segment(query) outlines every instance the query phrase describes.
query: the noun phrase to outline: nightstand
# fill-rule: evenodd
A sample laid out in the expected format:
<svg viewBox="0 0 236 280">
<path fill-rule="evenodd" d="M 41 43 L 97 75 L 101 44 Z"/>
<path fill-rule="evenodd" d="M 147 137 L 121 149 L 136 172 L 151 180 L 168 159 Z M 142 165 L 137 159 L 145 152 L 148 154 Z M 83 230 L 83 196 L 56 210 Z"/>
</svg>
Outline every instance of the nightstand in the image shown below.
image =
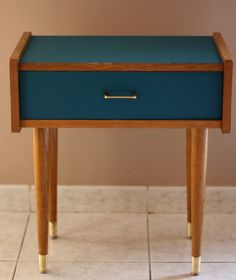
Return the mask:
<svg viewBox="0 0 236 280">
<path fill-rule="evenodd" d="M 33 128 L 35 177 L 37 212 L 39 256 L 39 268 L 42 273 L 46 272 L 46 257 L 48 253 L 48 231 L 52 238 L 57 238 L 57 158 L 58 128 L 185 128 L 187 143 L 187 189 L 188 237 L 192 239 L 192 272 L 195 276 L 200 272 L 201 241 L 207 158 L 207 148 L 208 128 L 220 129 L 224 133 L 230 133 L 231 110 L 232 60 L 225 43 L 220 33 L 215 33 L 211 36 L 32 36 L 30 32 L 24 32 L 10 59 L 12 131 L 18 132 L 25 127 Z"/>
</svg>

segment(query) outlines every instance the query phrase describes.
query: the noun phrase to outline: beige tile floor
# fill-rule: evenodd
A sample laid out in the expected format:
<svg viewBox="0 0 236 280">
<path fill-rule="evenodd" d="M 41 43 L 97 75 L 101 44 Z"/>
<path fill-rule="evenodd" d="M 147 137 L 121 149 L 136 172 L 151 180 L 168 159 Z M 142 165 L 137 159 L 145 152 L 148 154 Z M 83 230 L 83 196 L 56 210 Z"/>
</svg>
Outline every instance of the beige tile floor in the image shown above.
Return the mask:
<svg viewBox="0 0 236 280">
<path fill-rule="evenodd" d="M 190 279 L 211 280 L 236 280 L 236 214 L 206 214 L 204 224 L 202 273 L 199 277 L 191 277 L 190 273 L 191 265 L 191 246 L 190 241 L 186 239 L 186 215 L 182 213 L 157 214 L 127 213 L 60 213 L 59 218 L 59 239 L 49 241 L 49 273 L 45 275 L 38 274 L 37 263 L 37 251 L 35 217 L 34 213 L 5 212 L 0 214 L 0 280 L 8 280 L 12 279 L 19 280 L 53 279 L 64 280 L 68 279 L 93 280 L 172 280 Z"/>
</svg>

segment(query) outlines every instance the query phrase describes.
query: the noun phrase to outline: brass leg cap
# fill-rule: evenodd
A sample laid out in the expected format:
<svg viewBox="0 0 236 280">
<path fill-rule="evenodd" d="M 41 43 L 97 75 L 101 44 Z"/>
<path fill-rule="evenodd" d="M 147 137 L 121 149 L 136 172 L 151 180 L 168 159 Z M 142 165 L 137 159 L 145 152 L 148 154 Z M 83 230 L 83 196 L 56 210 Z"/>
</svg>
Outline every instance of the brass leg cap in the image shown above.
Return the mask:
<svg viewBox="0 0 236 280">
<path fill-rule="evenodd" d="M 42 273 L 47 273 L 47 255 L 38 255 L 39 259 L 39 272 Z"/>
<path fill-rule="evenodd" d="M 192 231 L 191 226 L 191 222 L 188 222 L 187 227 L 187 236 L 190 240 L 192 237 Z"/>
<path fill-rule="evenodd" d="M 57 237 L 57 222 L 49 222 L 49 237 L 53 238 L 51 239 L 56 239 Z"/>
<path fill-rule="evenodd" d="M 201 256 L 199 257 L 192 257 L 192 275 L 195 276 L 199 275 L 200 271 L 201 257 Z"/>
</svg>

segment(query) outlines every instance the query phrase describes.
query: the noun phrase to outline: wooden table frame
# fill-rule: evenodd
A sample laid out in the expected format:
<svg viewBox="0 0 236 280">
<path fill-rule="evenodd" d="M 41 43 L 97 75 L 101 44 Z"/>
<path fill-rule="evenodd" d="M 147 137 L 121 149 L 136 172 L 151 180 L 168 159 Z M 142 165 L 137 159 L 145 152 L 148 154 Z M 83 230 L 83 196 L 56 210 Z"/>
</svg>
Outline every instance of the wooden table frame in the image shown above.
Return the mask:
<svg viewBox="0 0 236 280">
<path fill-rule="evenodd" d="M 20 63 L 20 59 L 31 36 L 31 32 L 25 32 L 22 36 L 10 59 L 11 104 L 12 120 L 12 132 L 20 132 L 22 127 L 33 127 L 34 159 L 35 185 L 36 187 L 36 207 L 38 230 L 39 270 L 43 273 L 47 271 L 46 261 L 46 257 L 48 253 L 48 231 L 53 239 L 57 237 L 57 160 L 58 138 L 58 128 L 73 128 L 71 127 L 81 128 L 186 128 L 187 179 L 187 208 L 188 230 L 188 237 L 192 239 L 192 272 L 195 276 L 200 272 L 201 242 L 204 200 L 205 198 L 205 188 L 207 157 L 208 128 L 220 128 L 223 133 L 230 133 L 231 110 L 232 73 L 233 63 L 230 55 L 223 38 L 220 33 L 214 33 L 213 37 L 217 46 L 223 62 L 223 64 L 141 64 L 120 64 L 116 63 L 110 64 L 102 63 L 98 64 L 94 63 L 68 64 L 53 63 L 49 64 L 38 63 Z M 224 72 L 223 93 L 222 120 L 20 120 L 19 101 L 18 71 L 30 70 L 59 71 L 65 69 L 72 71 L 164 71 L 220 71 Z"/>
</svg>

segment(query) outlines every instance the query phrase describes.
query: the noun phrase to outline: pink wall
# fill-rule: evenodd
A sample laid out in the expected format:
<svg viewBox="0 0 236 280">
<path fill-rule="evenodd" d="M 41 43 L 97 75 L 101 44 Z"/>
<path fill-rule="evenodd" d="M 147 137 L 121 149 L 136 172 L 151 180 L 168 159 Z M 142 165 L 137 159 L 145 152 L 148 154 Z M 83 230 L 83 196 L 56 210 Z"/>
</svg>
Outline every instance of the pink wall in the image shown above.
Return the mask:
<svg viewBox="0 0 236 280">
<path fill-rule="evenodd" d="M 146 34 L 196 34 L 203 35 L 218 31 L 222 32 L 234 58 L 236 54 L 236 0 L 200 0 L 196 1 L 184 0 L 148 0 L 144 1 L 122 0 L 117 1 L 113 0 L 43 0 L 39 1 L 25 0 L 18 0 L 6 1 L 0 0 L 0 33 L 1 37 L 0 52 L 0 101 L 0 183 L 31 183 L 33 178 L 32 158 L 31 129 L 25 129 L 19 134 L 10 134 L 10 101 L 8 63 L 9 56 L 22 32 L 31 31 L 35 34 L 106 34 L 111 35 Z M 74 129 L 68 130 L 62 129 L 60 133 L 59 175 L 60 183 L 67 184 L 144 184 L 167 185 L 182 185 L 185 181 L 185 135 L 184 130 L 174 130 L 136 129 L 132 130 L 118 129 Z M 236 185 L 236 143 L 236 132 L 235 97 L 233 103 L 233 120 L 232 135 L 222 135 L 219 130 L 209 132 L 209 161 L 208 184 L 215 185 Z"/>
</svg>

